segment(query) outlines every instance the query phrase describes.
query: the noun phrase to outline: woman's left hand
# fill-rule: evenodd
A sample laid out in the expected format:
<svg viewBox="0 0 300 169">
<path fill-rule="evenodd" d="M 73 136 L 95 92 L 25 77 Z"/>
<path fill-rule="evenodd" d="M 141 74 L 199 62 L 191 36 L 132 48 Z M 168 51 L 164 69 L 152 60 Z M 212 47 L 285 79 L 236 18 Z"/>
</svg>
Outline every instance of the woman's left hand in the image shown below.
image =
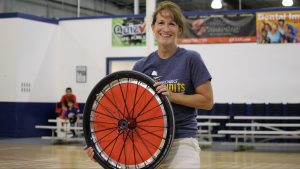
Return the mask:
<svg viewBox="0 0 300 169">
<path fill-rule="evenodd" d="M 169 96 L 173 93 L 169 91 L 166 85 L 161 82 L 155 82 L 153 86 L 156 88 L 156 92 L 159 93 L 163 94 L 163 95 L 167 96 L 171 97 Z"/>
</svg>

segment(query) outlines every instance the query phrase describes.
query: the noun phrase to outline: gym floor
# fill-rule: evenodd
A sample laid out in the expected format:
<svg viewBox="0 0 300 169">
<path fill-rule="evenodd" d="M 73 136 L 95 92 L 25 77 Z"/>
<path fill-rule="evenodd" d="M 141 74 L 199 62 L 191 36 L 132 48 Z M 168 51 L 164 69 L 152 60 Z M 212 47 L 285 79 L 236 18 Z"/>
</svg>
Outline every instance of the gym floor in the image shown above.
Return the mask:
<svg viewBox="0 0 300 169">
<path fill-rule="evenodd" d="M 0 168 L 7 169 L 27 168 L 38 169 L 53 169 L 57 168 L 68 169 L 70 168 L 75 169 L 79 169 L 86 168 L 84 169 L 101 168 L 98 164 L 89 160 L 83 150 L 83 143 L 54 144 L 50 141 L 45 141 L 38 138 L 28 138 L 26 139 L 0 139 Z M 300 152 L 257 152 L 251 151 L 245 152 L 223 151 L 213 151 L 209 149 L 204 149 L 201 153 L 201 169 L 300 169 Z"/>
</svg>

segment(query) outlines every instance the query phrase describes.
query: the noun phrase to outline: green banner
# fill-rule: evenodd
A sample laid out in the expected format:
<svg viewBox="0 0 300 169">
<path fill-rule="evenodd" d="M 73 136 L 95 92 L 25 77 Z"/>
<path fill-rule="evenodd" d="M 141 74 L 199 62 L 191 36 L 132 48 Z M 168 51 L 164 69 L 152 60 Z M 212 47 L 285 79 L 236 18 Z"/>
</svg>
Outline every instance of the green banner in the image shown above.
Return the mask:
<svg viewBox="0 0 300 169">
<path fill-rule="evenodd" d="M 115 47 L 135 46 L 145 46 L 146 44 L 146 32 L 145 27 L 146 29 L 146 25 L 144 22 L 144 18 L 113 18 L 112 21 L 112 46 Z"/>
</svg>

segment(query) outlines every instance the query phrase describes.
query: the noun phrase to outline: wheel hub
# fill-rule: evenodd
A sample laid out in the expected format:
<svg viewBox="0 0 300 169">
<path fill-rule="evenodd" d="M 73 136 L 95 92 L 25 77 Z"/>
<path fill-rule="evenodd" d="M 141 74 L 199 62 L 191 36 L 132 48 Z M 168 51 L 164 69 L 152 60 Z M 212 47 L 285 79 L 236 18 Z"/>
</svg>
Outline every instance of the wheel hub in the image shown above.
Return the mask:
<svg viewBox="0 0 300 169">
<path fill-rule="evenodd" d="M 132 118 L 128 118 L 130 119 L 123 119 L 119 120 L 118 124 L 118 128 L 119 132 L 121 132 L 125 130 L 134 130 L 136 127 L 136 120 Z"/>
</svg>

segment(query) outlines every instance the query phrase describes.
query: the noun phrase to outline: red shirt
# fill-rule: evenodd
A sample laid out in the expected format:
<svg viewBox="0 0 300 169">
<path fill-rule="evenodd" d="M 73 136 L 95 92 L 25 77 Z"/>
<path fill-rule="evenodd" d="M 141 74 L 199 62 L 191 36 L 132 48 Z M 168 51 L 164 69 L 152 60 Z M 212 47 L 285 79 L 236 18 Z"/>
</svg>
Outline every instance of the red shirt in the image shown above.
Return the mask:
<svg viewBox="0 0 300 169">
<path fill-rule="evenodd" d="M 69 96 L 67 95 L 62 96 L 61 100 L 61 104 L 67 107 L 67 105 L 69 101 L 73 101 L 74 105 L 75 108 L 79 109 L 79 108 L 78 104 L 76 100 L 76 96 L 72 94 L 72 95 Z"/>
</svg>

